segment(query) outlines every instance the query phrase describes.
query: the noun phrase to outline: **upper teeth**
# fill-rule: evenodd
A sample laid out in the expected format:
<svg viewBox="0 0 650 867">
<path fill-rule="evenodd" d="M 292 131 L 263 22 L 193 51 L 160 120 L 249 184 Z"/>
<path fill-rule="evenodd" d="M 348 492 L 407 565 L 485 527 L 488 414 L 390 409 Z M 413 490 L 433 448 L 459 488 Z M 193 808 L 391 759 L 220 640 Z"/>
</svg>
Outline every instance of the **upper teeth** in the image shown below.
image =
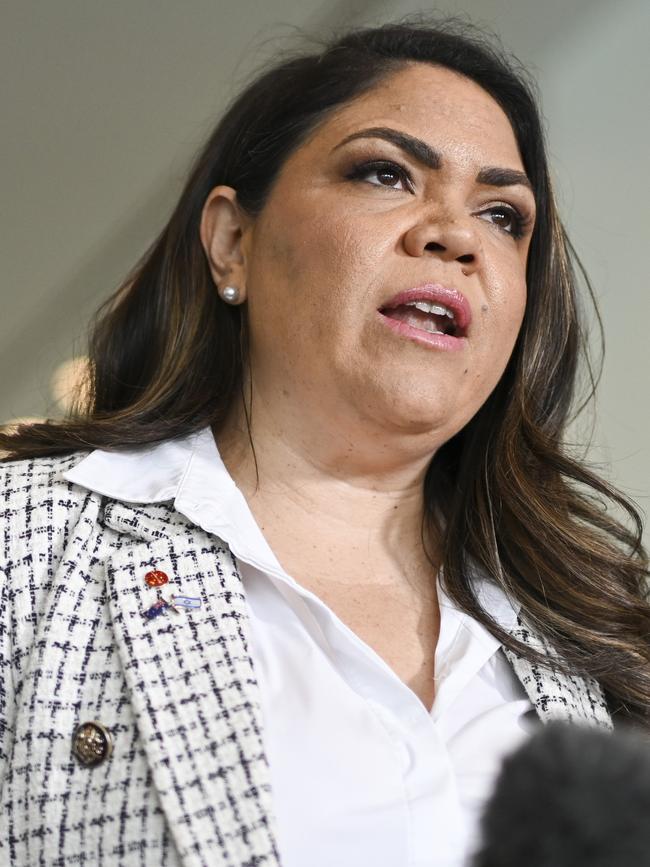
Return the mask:
<svg viewBox="0 0 650 867">
<path fill-rule="evenodd" d="M 447 308 L 443 305 L 425 301 L 415 301 L 413 302 L 409 302 L 404 306 L 412 306 L 423 312 L 439 315 L 445 315 L 451 319 L 454 319 L 454 314 Z"/>
</svg>

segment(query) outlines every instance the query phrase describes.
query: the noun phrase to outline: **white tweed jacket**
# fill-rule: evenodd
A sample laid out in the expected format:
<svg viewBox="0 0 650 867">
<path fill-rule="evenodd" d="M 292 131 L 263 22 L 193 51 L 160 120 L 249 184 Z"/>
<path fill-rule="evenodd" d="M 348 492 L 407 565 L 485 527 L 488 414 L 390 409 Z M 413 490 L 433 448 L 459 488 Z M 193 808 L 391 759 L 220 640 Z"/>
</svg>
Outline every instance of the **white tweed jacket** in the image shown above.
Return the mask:
<svg viewBox="0 0 650 867">
<path fill-rule="evenodd" d="M 86 454 L 0 464 L 2 555 L 0 561 L 0 865 L 59 867 L 72 864 L 195 867 L 280 867 L 268 767 L 263 748 L 261 707 L 249 642 L 249 625 L 242 582 L 231 554 L 223 542 L 195 526 L 169 503 L 142 506 L 115 501 L 73 485 L 61 476 Z M 562 675 L 551 667 L 535 666 L 506 650 L 508 658 L 543 721 L 557 718 L 612 727 L 600 687 L 593 681 Z M 164 569 L 182 594 L 202 599 L 202 607 L 174 617 L 144 618 L 153 596 L 142 576 L 151 569 Z M 72 735 L 78 723 L 97 720 L 110 731 L 113 753 L 97 766 L 85 766 L 74 756 Z M 525 642 L 545 646 L 519 619 L 516 635 Z"/>
</svg>

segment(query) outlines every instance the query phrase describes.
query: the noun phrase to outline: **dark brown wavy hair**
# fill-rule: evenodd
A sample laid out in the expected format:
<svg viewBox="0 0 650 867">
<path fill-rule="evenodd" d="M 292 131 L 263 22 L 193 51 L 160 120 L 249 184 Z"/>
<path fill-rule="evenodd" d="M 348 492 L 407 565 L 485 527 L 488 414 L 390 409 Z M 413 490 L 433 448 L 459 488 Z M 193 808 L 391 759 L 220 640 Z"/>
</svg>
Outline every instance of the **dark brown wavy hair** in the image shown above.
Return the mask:
<svg viewBox="0 0 650 867">
<path fill-rule="evenodd" d="M 468 579 L 472 562 L 480 567 L 521 606 L 526 619 L 559 653 L 568 671 L 593 676 L 602 684 L 614 716 L 650 726 L 650 609 L 647 592 L 648 564 L 641 543 L 641 520 L 632 503 L 569 454 L 563 440 L 575 399 L 580 364 L 587 356 L 578 295 L 580 270 L 556 210 L 549 177 L 543 132 L 533 87 L 516 60 L 505 54 L 496 41 L 465 24 L 408 22 L 350 31 L 322 46 L 283 57 L 260 75 L 234 100 L 198 156 L 170 221 L 115 294 L 99 309 L 90 337 L 88 396 L 63 419 L 25 425 L 0 436 L 0 447 L 15 459 L 95 448 L 118 449 L 179 437 L 209 425 L 217 434 L 235 402 L 242 398 L 246 353 L 245 307 L 227 306 L 217 295 L 198 234 L 203 205 L 213 187 L 223 183 L 236 189 L 240 205 L 252 216 L 259 214 L 284 161 L 326 116 L 412 61 L 441 65 L 474 80 L 498 102 L 510 120 L 537 203 L 537 218 L 527 264 L 528 301 L 522 328 L 507 368 L 496 388 L 471 421 L 435 454 L 425 479 L 424 538 L 443 525 L 443 581 L 455 602 L 521 655 L 540 661 L 535 651 L 518 643 L 483 611 Z M 623 510 L 625 523 L 614 515 Z"/>
</svg>

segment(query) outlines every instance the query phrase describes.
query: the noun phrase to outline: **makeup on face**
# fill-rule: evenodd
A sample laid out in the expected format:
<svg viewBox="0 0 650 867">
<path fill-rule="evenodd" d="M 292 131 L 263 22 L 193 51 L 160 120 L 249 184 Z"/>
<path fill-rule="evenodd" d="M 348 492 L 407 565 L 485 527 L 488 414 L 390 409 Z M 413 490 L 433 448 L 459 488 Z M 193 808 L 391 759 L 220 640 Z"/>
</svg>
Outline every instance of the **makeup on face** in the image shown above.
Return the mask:
<svg viewBox="0 0 650 867">
<path fill-rule="evenodd" d="M 395 424 L 399 430 L 430 425 L 440 438 L 452 436 L 481 406 L 505 369 L 522 322 L 526 300 L 526 264 L 536 207 L 510 122 L 498 104 L 476 84 L 446 70 L 422 64 L 407 68 L 332 114 L 285 162 L 246 249 L 250 351 L 257 386 L 270 402 L 286 394 L 300 410 L 301 424 L 308 410 L 315 419 L 352 419 L 361 411 L 380 425 Z"/>
</svg>

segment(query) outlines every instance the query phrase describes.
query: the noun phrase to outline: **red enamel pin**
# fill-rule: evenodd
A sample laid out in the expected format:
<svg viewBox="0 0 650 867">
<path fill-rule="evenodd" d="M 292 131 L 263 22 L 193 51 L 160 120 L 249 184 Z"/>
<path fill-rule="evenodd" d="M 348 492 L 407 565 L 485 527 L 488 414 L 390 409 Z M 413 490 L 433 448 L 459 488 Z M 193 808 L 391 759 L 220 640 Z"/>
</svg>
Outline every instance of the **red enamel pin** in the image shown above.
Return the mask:
<svg viewBox="0 0 650 867">
<path fill-rule="evenodd" d="M 159 587 L 169 582 L 169 579 L 166 573 L 160 570 L 151 570 L 145 574 L 144 579 L 147 585 L 151 587 Z"/>
</svg>

